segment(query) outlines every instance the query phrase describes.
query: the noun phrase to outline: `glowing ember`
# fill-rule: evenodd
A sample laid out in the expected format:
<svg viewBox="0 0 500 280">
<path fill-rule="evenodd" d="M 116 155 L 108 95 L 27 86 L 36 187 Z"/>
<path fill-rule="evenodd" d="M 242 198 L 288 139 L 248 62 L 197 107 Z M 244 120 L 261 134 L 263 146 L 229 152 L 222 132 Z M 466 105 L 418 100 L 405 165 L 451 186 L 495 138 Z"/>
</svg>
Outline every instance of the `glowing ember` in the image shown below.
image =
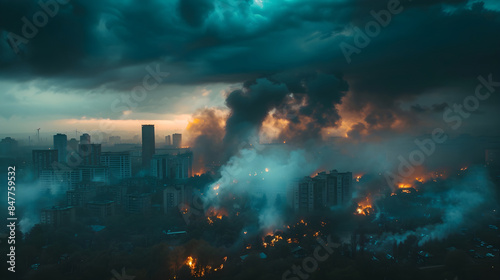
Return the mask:
<svg viewBox="0 0 500 280">
<path fill-rule="evenodd" d="M 191 271 L 191 275 L 195 277 L 203 277 L 207 274 L 208 274 L 213 270 L 213 271 L 217 271 L 223 269 L 223 264 L 213 269 L 211 268 L 213 267 L 209 265 L 203 266 L 198 265 L 198 263 L 197 259 L 189 255 L 184 263 L 184 264 L 189 267 Z M 223 258 L 223 262 L 226 262 L 227 258 L 227 256 Z M 175 276 L 174 279 L 176 278 Z"/>
<path fill-rule="evenodd" d="M 398 188 L 401 189 L 406 189 L 411 188 L 413 187 L 409 184 L 402 183 L 398 184 Z"/>
<path fill-rule="evenodd" d="M 223 220 L 221 219 L 225 216 L 228 216 L 227 212 L 224 208 L 218 209 L 212 207 L 208 209 L 205 215 L 207 216 L 207 219 L 209 224 L 213 224 L 214 220 L 216 219 Z"/>
<path fill-rule="evenodd" d="M 367 215 L 371 214 L 373 210 L 370 198 L 368 196 L 365 200 L 358 203 L 358 206 L 355 214 L 360 215 Z"/>
<path fill-rule="evenodd" d="M 277 235 L 269 234 L 264 238 L 263 239 L 263 244 L 264 248 L 270 247 L 274 247 L 275 243 L 283 239 L 281 235 Z M 271 237 L 272 238 L 268 241 L 270 242 L 266 242 L 266 239 L 270 239 L 267 237 Z"/>
<path fill-rule="evenodd" d="M 191 270 L 194 270 L 196 266 L 196 259 L 192 258 L 194 257 L 189 256 L 186 260 L 185 264 L 190 267 Z"/>
<path fill-rule="evenodd" d="M 362 179 L 363 174 L 359 174 L 361 175 L 355 175 L 355 177 L 354 177 L 356 182 L 360 182 L 361 177 Z"/>
</svg>

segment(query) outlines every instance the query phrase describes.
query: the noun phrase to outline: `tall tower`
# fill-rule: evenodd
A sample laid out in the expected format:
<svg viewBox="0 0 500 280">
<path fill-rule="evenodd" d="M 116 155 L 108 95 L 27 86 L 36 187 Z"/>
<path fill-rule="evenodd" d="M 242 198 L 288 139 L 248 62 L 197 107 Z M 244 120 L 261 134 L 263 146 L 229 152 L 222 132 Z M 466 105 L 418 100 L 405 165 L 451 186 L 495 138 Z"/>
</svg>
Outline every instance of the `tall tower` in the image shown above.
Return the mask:
<svg viewBox="0 0 500 280">
<path fill-rule="evenodd" d="M 62 163 L 66 163 L 67 143 L 67 136 L 64 134 L 59 134 L 59 133 L 53 136 L 53 148 L 58 151 L 58 161 Z"/>
<path fill-rule="evenodd" d="M 179 134 L 177 133 L 172 135 L 172 140 L 174 148 L 181 148 L 182 142 L 182 134 Z"/>
<path fill-rule="evenodd" d="M 151 160 L 153 156 L 155 153 L 155 138 L 154 125 L 142 125 L 142 164 L 144 168 L 149 168 L 150 166 Z"/>
<path fill-rule="evenodd" d="M 91 138 L 89 134 L 85 133 L 80 136 L 80 144 L 91 144 Z"/>
</svg>

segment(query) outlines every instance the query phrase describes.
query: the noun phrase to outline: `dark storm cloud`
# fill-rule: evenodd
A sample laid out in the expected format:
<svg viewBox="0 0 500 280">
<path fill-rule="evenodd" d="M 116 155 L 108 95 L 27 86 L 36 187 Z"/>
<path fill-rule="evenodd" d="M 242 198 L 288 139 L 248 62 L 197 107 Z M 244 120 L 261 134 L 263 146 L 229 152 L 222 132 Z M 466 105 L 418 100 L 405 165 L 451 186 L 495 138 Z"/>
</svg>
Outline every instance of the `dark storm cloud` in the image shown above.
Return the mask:
<svg viewBox="0 0 500 280">
<path fill-rule="evenodd" d="M 190 25 L 194 27 L 200 26 L 208 15 L 214 9 L 213 1 L 207 0 L 179 0 L 179 9 L 181 17 Z"/>
<path fill-rule="evenodd" d="M 433 104 L 433 105 L 429 107 L 420 105 L 421 104 L 416 104 L 411 106 L 411 110 L 417 113 L 423 113 L 430 112 L 441 113 L 447 108 L 451 106 L 445 102 L 438 104 Z"/>
<path fill-rule="evenodd" d="M 437 121 L 442 121 L 442 113 L 447 105 L 462 101 L 464 97 L 473 93 L 478 82 L 476 78 L 480 75 L 486 76 L 492 73 L 496 80 L 500 80 L 500 51 L 500 37 L 492 35 L 500 28 L 500 17 L 497 11 L 488 10 L 480 3 L 472 4 L 470 8 L 459 7 L 454 11 L 448 11 L 440 5 L 421 7 L 422 2 L 416 7 L 407 7 L 399 15 L 394 15 L 390 24 L 381 31 L 380 35 L 371 40 L 369 46 L 362 50 L 359 55 L 353 55 L 351 65 L 345 67 L 345 74 L 351 86 L 351 92 L 346 104 L 353 111 L 367 110 L 366 123 L 377 124 L 389 128 L 402 118 L 410 122 L 407 124 L 415 124 L 416 116 L 411 113 L 428 114 L 435 114 Z M 420 104 L 412 104 L 412 113 L 400 109 L 401 102 L 409 102 L 430 91 L 435 92 L 427 99 L 442 105 L 434 105 L 430 108 Z M 455 87 L 455 96 L 452 100 L 446 94 L 440 94 L 440 90 L 446 87 Z M 358 26 L 364 28 L 369 19 L 359 22 Z M 498 104 L 498 99 L 492 99 L 493 104 Z M 350 37 L 346 42 L 353 42 Z"/>
<path fill-rule="evenodd" d="M 0 0 L 0 73 L 5 78 L 13 80 L 27 80 L 36 77 L 51 79 L 56 86 L 71 89 L 94 89 L 105 86 L 121 90 L 127 90 L 144 75 L 144 66 L 161 61 L 163 70 L 172 73 L 166 83 L 203 84 L 220 82 L 237 83 L 291 71 L 342 73 L 350 86 L 344 106 L 352 112 L 364 112 L 366 130 L 389 128 L 396 122 L 405 120 L 410 124 L 418 122 L 417 111 L 420 115 L 435 114 L 445 109 L 418 110 L 430 105 L 410 104 L 414 110 L 401 110 L 401 102 L 410 103 L 426 92 L 449 86 L 459 88 L 458 96 L 474 90 L 476 76 L 492 73 L 494 77 L 500 77 L 500 38 L 495 36 L 500 28 L 499 11 L 486 8 L 483 4 L 465 0 L 419 1 L 401 1 L 402 13 L 392 16 L 391 22 L 358 54 L 352 54 L 352 63 L 348 64 L 338 45 L 342 42 L 353 43 L 352 27 L 357 26 L 364 30 L 366 23 L 373 20 L 372 11 L 387 9 L 388 0 L 322 1 L 262 1 L 262 8 L 252 1 L 243 0 L 199 1 L 186 0 L 178 1 L 115 1 L 111 0 L 95 1 L 72 0 L 61 8 L 28 44 L 21 46 L 22 53 L 18 55 L 12 52 L 7 42 L 9 31 L 22 36 L 23 16 L 32 21 L 32 15 L 41 9 L 36 1 L 14 1 Z M 302 109 L 302 113 L 319 121 L 328 121 L 328 116 L 319 117 L 312 108 L 323 106 L 311 99 L 311 107 Z M 453 100 L 444 100 L 437 92 L 434 103 L 453 103 Z M 337 111 L 330 111 L 331 119 L 338 119 Z M 290 82 L 282 81 L 289 87 L 295 86 Z"/>
<path fill-rule="evenodd" d="M 339 71 L 347 70 L 334 41 L 322 47 L 322 43 L 348 24 L 352 23 L 361 25 L 371 19 L 370 10 L 378 10 L 387 6 L 387 1 L 287 1 L 286 5 L 280 1 L 266 2 L 261 10 L 251 10 L 252 1 L 235 0 L 215 1 L 110 1 L 84 1 L 74 0 L 65 5 L 60 5 L 61 11 L 25 46 L 23 57 L 2 53 L 2 70 L 11 69 L 15 65 L 21 65 L 39 75 L 67 75 L 85 78 L 94 77 L 97 85 L 107 82 L 96 77 L 98 73 L 108 73 L 127 66 L 142 64 L 160 59 L 166 60 L 177 73 L 179 82 L 190 83 L 201 81 L 240 81 L 293 68 L 333 68 Z M 406 19 L 393 22 L 369 48 L 364 52 L 374 53 L 395 71 L 400 68 L 401 61 L 387 57 L 413 54 L 415 61 L 433 45 L 442 45 L 437 52 L 447 46 L 469 51 L 471 43 L 458 45 L 448 39 L 464 40 L 459 31 L 466 26 L 469 31 L 476 30 L 496 17 L 496 12 L 490 12 L 489 19 L 469 11 L 446 16 L 440 4 L 461 4 L 465 1 L 418 1 L 418 5 L 413 2 L 400 16 Z M 2 0 L 0 27 L 4 41 L 8 32 L 21 33 L 23 15 L 31 20 L 33 14 L 41 9 L 35 1 L 18 1 L 14 2 Z M 396 84 L 388 83 L 389 90 L 399 90 L 408 78 Z M 307 46 L 299 46 L 313 40 L 318 41 L 310 53 Z M 375 64 L 368 67 L 358 75 L 364 76 L 365 72 L 374 70 Z M 409 27 L 413 27 L 405 34 L 397 34 Z M 358 65 L 367 66 L 362 57 Z M 487 49 L 491 52 L 491 46 L 476 46 Z M 3 52 L 8 51 L 4 43 L 1 48 Z M 368 82 L 383 74 L 371 76 Z M 363 70 L 355 65 L 353 71 Z M 489 30 L 481 29 L 484 36 Z M 447 57 L 456 58 L 452 52 Z M 489 26 L 491 32 L 497 26 Z"/>
</svg>

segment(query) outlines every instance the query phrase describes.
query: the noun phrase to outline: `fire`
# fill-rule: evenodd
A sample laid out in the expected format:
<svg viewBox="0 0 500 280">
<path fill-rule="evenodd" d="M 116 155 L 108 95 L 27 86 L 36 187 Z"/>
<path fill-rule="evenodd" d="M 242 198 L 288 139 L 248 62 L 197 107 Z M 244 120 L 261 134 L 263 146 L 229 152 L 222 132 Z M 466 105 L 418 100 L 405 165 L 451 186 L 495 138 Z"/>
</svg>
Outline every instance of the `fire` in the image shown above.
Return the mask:
<svg viewBox="0 0 500 280">
<path fill-rule="evenodd" d="M 214 269 L 214 271 L 217 271 L 223 269 L 224 265 L 222 263 L 219 267 Z M 227 257 L 226 255 L 223 259 L 224 263 L 225 262 L 227 261 Z"/>
<path fill-rule="evenodd" d="M 401 184 L 398 184 L 398 188 L 401 189 L 407 189 L 412 188 L 412 185 L 403 183 L 399 183 Z"/>
<path fill-rule="evenodd" d="M 272 234 L 265 235 L 267 236 L 263 238 L 263 244 L 264 248 L 271 247 L 273 247 L 277 241 L 284 239 L 282 237 L 282 236 L 277 234 L 275 235 L 271 233 Z M 265 241 L 266 237 L 268 237 L 268 236 L 272 237 L 270 241 L 268 242 Z"/>
<path fill-rule="evenodd" d="M 181 213 L 184 215 L 188 213 L 189 211 L 189 209 L 190 208 L 186 207 L 181 209 Z"/>
<path fill-rule="evenodd" d="M 213 269 L 213 271 L 217 271 L 223 269 L 223 263 L 226 262 L 227 260 L 227 256 L 223 258 L 223 262 L 220 266 L 217 267 L 212 269 L 212 266 L 208 265 L 204 266 L 199 266 L 198 263 L 197 259 L 191 256 L 188 256 L 184 263 L 185 265 L 189 267 L 191 271 L 191 275 L 195 277 L 203 277 L 207 274 L 209 274 Z"/>
<path fill-rule="evenodd" d="M 194 172 L 195 176 L 200 176 L 206 173 L 207 172 L 204 168 L 200 168 L 199 170 Z"/>
<path fill-rule="evenodd" d="M 365 200 L 358 203 L 358 206 L 355 214 L 360 215 L 367 215 L 371 214 L 373 210 L 371 202 L 370 197 L 367 197 Z"/>
<path fill-rule="evenodd" d="M 210 207 L 205 214 L 207 216 L 207 220 L 210 225 L 212 225 L 213 224 L 215 219 L 223 220 L 222 219 L 225 215 L 227 218 L 228 214 L 227 211 L 225 209 L 221 208 L 222 209 L 217 209 L 213 207 Z"/>
<path fill-rule="evenodd" d="M 269 172 L 269 169 L 267 168 L 265 168 L 265 172 Z"/>
<path fill-rule="evenodd" d="M 186 260 L 185 264 L 190 267 L 191 270 L 194 270 L 196 266 L 196 258 L 195 260 L 192 256 L 188 256 L 188 258 Z"/>
<path fill-rule="evenodd" d="M 355 181 L 359 183 L 361 178 L 363 177 L 363 174 L 359 174 L 354 176 L 355 180 Z"/>
</svg>

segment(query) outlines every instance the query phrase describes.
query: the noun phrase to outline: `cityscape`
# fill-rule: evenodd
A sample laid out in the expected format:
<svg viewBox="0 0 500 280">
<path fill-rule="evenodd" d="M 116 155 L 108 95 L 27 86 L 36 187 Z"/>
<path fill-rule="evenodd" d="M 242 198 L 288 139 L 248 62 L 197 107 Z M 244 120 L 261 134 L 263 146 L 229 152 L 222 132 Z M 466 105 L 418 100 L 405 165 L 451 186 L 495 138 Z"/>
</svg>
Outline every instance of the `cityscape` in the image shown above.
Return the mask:
<svg viewBox="0 0 500 280">
<path fill-rule="evenodd" d="M 500 37 L 500 3 L 495 0 L 440 0 L 436 1 L 386 0 L 178 0 L 166 1 L 0 0 L 0 165 L 2 216 L 5 225 L 0 230 L 1 279 L 206 280 L 307 280 L 328 279 L 421 280 L 498 280 L 500 273 Z"/>
</svg>

